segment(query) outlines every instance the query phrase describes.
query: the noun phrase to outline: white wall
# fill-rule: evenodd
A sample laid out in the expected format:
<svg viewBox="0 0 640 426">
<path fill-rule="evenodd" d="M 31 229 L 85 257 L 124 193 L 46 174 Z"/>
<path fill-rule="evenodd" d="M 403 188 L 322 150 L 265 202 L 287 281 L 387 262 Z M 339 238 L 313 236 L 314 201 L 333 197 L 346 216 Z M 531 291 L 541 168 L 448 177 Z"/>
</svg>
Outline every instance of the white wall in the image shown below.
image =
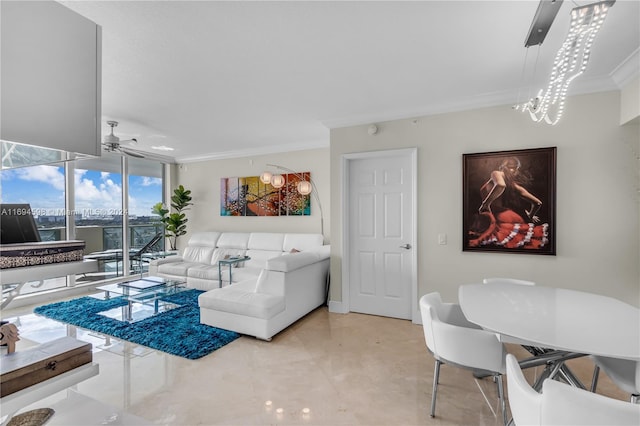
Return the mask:
<svg viewBox="0 0 640 426">
<path fill-rule="evenodd" d="M 311 198 L 311 216 L 259 217 L 230 217 L 220 216 L 220 178 L 228 177 L 258 176 L 267 169 L 267 164 L 276 164 L 300 172 L 311 171 L 311 177 L 317 187 L 324 214 L 324 225 L 325 243 L 329 243 L 330 239 L 329 209 L 330 205 L 329 180 L 329 148 L 278 154 L 180 164 L 175 168 L 171 191 L 180 184 L 191 190 L 194 204 L 188 213 L 187 235 L 178 239 L 178 248 L 184 247 L 192 232 L 209 230 L 245 232 L 285 232 L 320 233 L 320 212 L 315 199 Z M 278 170 L 270 169 L 273 173 Z"/>
<path fill-rule="evenodd" d="M 101 27 L 66 7 L 54 1 L 37 1 L 21 2 L 0 2 L 1 79 L 2 93 L 0 113 L 0 139 L 7 141 L 16 142 L 59 150 L 99 156 L 101 151 Z"/>
<path fill-rule="evenodd" d="M 331 130 L 331 207 L 332 227 L 331 300 L 339 304 L 341 297 L 341 249 L 342 231 L 340 193 L 341 189 L 341 156 L 346 153 L 413 147 L 418 147 L 418 296 L 438 290 L 446 301 L 456 301 L 459 284 L 477 282 L 487 276 L 508 276 L 532 280 L 542 285 L 575 289 L 609 295 L 640 307 L 640 256 L 639 207 L 640 201 L 637 152 L 640 145 L 640 130 L 637 123 L 620 126 L 620 97 L 618 91 L 575 97 L 568 100 L 565 115 L 558 125 L 552 126 L 532 122 L 529 117 L 506 106 L 417 118 L 415 125 L 411 119 L 378 123 L 379 133 L 370 137 L 366 125 Z M 557 256 L 494 253 L 462 252 L 462 154 L 557 146 Z M 447 233 L 448 245 L 438 245 L 438 233 Z"/>
<path fill-rule="evenodd" d="M 621 111 L 620 124 L 625 124 L 633 120 L 640 121 L 640 77 L 636 77 L 621 90 Z"/>
</svg>

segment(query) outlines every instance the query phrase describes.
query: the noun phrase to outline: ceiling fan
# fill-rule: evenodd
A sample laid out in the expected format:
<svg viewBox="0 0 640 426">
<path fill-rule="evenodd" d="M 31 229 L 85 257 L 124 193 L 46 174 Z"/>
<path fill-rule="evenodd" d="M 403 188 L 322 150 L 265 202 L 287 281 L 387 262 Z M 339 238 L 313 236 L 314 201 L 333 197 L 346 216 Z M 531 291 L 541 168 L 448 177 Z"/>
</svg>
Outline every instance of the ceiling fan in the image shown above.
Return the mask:
<svg viewBox="0 0 640 426">
<path fill-rule="evenodd" d="M 107 121 L 107 123 L 111 128 L 110 134 L 105 136 L 102 144 L 106 152 L 117 152 L 132 156 L 138 158 L 145 158 L 145 156 L 142 152 L 128 147 L 122 146 L 123 143 L 130 143 L 137 144 L 138 140 L 134 138 L 121 141 L 120 138 L 114 135 L 114 127 L 118 126 L 118 121 Z"/>
</svg>

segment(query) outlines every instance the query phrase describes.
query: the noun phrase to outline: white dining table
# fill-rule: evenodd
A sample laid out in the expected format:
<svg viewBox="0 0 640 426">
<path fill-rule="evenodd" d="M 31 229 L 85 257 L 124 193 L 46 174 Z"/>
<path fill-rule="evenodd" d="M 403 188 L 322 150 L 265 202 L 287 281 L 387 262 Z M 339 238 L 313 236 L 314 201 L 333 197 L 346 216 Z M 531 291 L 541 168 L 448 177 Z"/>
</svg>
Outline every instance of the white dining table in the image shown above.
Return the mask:
<svg viewBox="0 0 640 426">
<path fill-rule="evenodd" d="M 623 359 L 640 360 L 640 308 L 607 296 L 574 290 L 539 286 L 530 286 L 499 283 L 490 284 L 468 284 L 459 286 L 459 302 L 466 319 L 507 339 L 513 338 L 534 346 L 576 353 L 604 356 Z"/>
</svg>

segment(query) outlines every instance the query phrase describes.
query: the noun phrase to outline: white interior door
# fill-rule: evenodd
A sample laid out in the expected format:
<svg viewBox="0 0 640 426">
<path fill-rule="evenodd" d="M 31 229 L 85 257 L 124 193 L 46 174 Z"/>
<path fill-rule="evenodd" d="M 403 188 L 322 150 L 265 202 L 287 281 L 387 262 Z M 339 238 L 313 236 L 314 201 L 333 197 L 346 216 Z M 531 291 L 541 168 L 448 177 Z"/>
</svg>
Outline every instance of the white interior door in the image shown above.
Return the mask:
<svg viewBox="0 0 640 426">
<path fill-rule="evenodd" d="M 411 320 L 417 287 L 417 275 L 415 261 L 415 198 L 415 150 L 399 150 L 376 153 L 364 158 L 354 158 L 347 161 L 346 201 L 347 205 L 345 235 L 348 239 L 347 273 L 349 309 L 351 311 Z"/>
</svg>

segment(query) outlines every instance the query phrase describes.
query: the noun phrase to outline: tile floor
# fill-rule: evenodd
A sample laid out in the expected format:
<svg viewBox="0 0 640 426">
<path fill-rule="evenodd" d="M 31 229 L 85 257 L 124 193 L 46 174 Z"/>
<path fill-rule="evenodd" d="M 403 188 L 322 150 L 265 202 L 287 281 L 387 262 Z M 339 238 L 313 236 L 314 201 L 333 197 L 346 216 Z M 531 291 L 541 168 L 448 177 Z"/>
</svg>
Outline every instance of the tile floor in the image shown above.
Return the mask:
<svg viewBox="0 0 640 426">
<path fill-rule="evenodd" d="M 244 336 L 207 356 L 195 361 L 184 359 L 82 330 L 34 315 L 31 307 L 3 312 L 3 318 L 18 324 L 21 335 L 17 350 L 69 334 L 94 345 L 94 362 L 100 365 L 100 374 L 79 384 L 70 392 L 61 392 L 26 408 L 54 406 L 58 411 L 49 423 L 68 426 L 98 424 L 216 425 L 501 425 L 495 384 L 489 379 L 478 380 L 468 371 L 446 365 L 442 367 L 436 417 L 431 419 L 428 414 L 433 374 L 433 358 L 426 350 L 422 328 L 408 321 L 351 313 L 346 315 L 329 313 L 325 307 L 319 308 L 267 342 Z M 577 375 L 589 384 L 594 365 L 585 358 L 569 362 Z M 598 392 L 620 399 L 627 398 L 601 373 Z M 520 358 L 527 355 L 519 346 L 507 347 Z M 526 373 L 533 378 L 533 370 Z"/>
</svg>

